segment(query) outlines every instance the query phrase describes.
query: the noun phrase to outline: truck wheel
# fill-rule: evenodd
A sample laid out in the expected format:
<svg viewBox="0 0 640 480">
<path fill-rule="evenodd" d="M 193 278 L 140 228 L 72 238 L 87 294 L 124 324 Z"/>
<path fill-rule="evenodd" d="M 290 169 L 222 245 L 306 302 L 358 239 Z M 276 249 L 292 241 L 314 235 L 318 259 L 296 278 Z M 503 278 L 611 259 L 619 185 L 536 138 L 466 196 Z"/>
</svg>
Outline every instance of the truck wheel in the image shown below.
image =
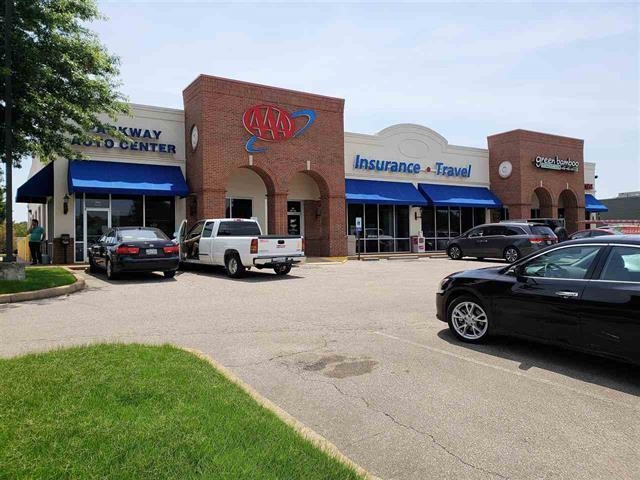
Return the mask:
<svg viewBox="0 0 640 480">
<path fill-rule="evenodd" d="M 278 266 L 274 268 L 275 273 L 280 276 L 287 275 L 291 270 L 291 265 L 285 264 L 281 265 L 278 265 Z"/>
<path fill-rule="evenodd" d="M 245 267 L 242 264 L 240 259 L 238 255 L 234 253 L 227 256 L 225 264 L 227 275 L 232 278 L 237 278 L 243 275 L 245 271 Z"/>
</svg>

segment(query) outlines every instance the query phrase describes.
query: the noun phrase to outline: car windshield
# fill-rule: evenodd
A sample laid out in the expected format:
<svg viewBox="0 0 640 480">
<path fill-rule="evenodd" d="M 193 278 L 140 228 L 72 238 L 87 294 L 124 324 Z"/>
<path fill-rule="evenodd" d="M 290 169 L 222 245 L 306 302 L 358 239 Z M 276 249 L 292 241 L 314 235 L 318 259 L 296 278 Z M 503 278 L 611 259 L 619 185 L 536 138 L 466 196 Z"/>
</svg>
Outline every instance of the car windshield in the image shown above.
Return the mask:
<svg viewBox="0 0 640 480">
<path fill-rule="evenodd" d="M 542 225 L 532 225 L 531 228 L 532 233 L 535 235 L 553 236 L 555 235 L 553 231 L 550 227 Z"/>
<path fill-rule="evenodd" d="M 134 229 L 118 230 L 118 238 L 122 241 L 149 240 L 168 240 L 168 238 L 162 231 L 155 229 Z"/>
</svg>

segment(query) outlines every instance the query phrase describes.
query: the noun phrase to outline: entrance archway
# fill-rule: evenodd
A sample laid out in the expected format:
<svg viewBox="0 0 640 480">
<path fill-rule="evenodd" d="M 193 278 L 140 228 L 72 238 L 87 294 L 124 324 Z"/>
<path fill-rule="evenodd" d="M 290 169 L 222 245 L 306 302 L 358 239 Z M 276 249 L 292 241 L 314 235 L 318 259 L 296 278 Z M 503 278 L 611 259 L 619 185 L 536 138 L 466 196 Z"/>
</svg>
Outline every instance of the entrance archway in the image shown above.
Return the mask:
<svg viewBox="0 0 640 480">
<path fill-rule="evenodd" d="M 551 193 L 545 187 L 537 187 L 532 194 L 531 199 L 531 218 L 554 218 L 553 207 L 553 202 Z"/>
<path fill-rule="evenodd" d="M 264 181 L 264 174 L 262 175 L 254 169 L 245 167 L 239 167 L 232 172 L 227 181 L 225 196 L 225 218 L 248 218 L 255 217 L 259 223 L 263 232 L 268 234 L 268 218 L 267 197 L 269 189 L 270 180 L 267 175 L 267 182 Z"/>
<path fill-rule="evenodd" d="M 578 223 L 579 217 L 577 196 L 572 190 L 566 189 L 560 193 L 558 200 L 558 218 L 565 218 L 565 227 L 570 234 L 578 230 Z"/>
<path fill-rule="evenodd" d="M 329 188 L 321 174 L 311 171 L 298 171 L 291 177 L 288 185 L 287 202 L 287 233 L 294 235 L 303 235 L 305 240 L 306 255 L 315 256 L 329 255 L 330 229 Z"/>
</svg>

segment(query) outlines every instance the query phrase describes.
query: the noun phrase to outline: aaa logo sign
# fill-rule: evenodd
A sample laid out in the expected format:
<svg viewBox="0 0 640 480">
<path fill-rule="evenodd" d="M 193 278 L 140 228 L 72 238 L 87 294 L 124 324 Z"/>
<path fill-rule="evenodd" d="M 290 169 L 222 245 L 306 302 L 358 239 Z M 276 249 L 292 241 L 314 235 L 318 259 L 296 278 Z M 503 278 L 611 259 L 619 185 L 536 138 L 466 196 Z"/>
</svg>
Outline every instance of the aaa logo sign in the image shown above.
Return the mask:
<svg viewBox="0 0 640 480">
<path fill-rule="evenodd" d="M 315 119 L 315 112 L 312 110 L 305 109 L 290 113 L 283 109 L 273 105 L 263 104 L 250 107 L 243 115 L 243 124 L 245 128 L 252 136 L 247 142 L 245 146 L 246 150 L 250 153 L 258 153 L 266 151 L 266 147 L 259 148 L 254 145 L 256 141 L 260 140 L 270 142 L 281 142 L 300 135 L 312 125 Z M 296 131 L 295 127 L 295 119 L 300 117 L 306 117 L 306 123 Z"/>
</svg>

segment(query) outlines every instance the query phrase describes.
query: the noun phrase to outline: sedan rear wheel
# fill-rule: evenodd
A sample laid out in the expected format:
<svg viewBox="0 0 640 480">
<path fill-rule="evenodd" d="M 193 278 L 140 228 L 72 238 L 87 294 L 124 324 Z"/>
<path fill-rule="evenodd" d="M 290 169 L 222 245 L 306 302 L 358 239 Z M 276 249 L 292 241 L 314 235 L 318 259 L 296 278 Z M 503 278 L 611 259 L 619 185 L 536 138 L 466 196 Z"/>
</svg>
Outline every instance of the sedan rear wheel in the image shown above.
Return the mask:
<svg viewBox="0 0 640 480">
<path fill-rule="evenodd" d="M 454 260 L 460 260 L 462 257 L 462 251 L 460 247 L 456 245 L 453 245 L 448 248 L 448 252 L 447 252 L 450 258 Z"/>
<path fill-rule="evenodd" d="M 448 319 L 449 327 L 456 337 L 466 342 L 473 343 L 480 343 L 486 339 L 489 329 L 489 317 L 481 304 L 476 298 L 465 296 L 455 299 L 449 307 L 448 312 Z"/>
<path fill-rule="evenodd" d="M 116 275 L 113 270 L 112 263 L 110 260 L 106 260 L 106 273 L 107 279 L 112 280 L 116 279 Z"/>
</svg>

